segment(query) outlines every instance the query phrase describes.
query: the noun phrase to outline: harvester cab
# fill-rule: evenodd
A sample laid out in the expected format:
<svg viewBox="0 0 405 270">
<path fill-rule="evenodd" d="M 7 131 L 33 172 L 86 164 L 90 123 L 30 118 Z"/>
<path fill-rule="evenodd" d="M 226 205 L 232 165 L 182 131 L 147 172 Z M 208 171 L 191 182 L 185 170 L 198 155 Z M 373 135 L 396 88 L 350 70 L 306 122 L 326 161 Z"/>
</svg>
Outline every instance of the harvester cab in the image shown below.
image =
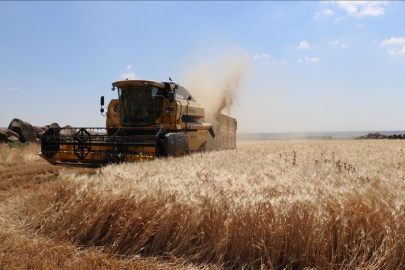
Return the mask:
<svg viewBox="0 0 405 270">
<path fill-rule="evenodd" d="M 100 113 L 106 117 L 106 128 L 76 128 L 66 129 L 54 127 L 47 130 L 41 139 L 41 151 L 40 156 L 53 164 L 80 164 L 88 166 L 98 166 L 115 162 L 149 160 L 161 157 L 186 155 L 191 152 L 205 150 L 209 135 L 215 137 L 213 125 L 205 122 L 205 110 L 191 95 L 187 89 L 172 82 L 159 82 L 147 80 L 125 80 L 112 83 L 112 91 L 117 90 L 118 98 L 110 101 L 107 108 L 107 112 L 104 112 L 104 97 L 102 96 L 100 102 L 101 106 Z"/>
</svg>

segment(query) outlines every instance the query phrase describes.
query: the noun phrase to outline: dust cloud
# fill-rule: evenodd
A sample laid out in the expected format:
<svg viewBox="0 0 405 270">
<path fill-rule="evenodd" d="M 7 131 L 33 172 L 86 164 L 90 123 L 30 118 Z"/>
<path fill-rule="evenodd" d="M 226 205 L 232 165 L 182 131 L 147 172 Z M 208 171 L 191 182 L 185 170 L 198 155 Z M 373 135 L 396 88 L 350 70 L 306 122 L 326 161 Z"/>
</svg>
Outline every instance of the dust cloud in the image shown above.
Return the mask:
<svg viewBox="0 0 405 270">
<path fill-rule="evenodd" d="M 239 98 L 245 89 L 245 82 L 251 71 L 250 61 L 251 57 L 247 52 L 237 54 L 233 53 L 227 53 L 213 59 L 197 61 L 194 66 L 188 68 L 183 77 L 184 84 L 194 98 L 199 103 L 205 108 L 206 122 L 215 123 L 219 121 L 219 115 L 222 113 L 232 117 L 232 111 L 238 103 Z"/>
<path fill-rule="evenodd" d="M 246 79 L 251 74 L 251 66 L 250 62 L 251 56 L 246 52 L 238 52 L 231 52 L 225 53 L 213 59 L 197 61 L 194 65 L 188 68 L 184 75 L 183 80 L 186 87 L 197 102 L 201 104 L 205 109 L 205 122 L 214 124 L 214 132 L 219 131 L 220 115 L 223 114 L 234 117 L 235 110 L 238 104 L 238 100 L 245 90 Z M 209 135 L 207 149 L 215 149 L 219 148 L 219 135 L 213 139 Z"/>
</svg>

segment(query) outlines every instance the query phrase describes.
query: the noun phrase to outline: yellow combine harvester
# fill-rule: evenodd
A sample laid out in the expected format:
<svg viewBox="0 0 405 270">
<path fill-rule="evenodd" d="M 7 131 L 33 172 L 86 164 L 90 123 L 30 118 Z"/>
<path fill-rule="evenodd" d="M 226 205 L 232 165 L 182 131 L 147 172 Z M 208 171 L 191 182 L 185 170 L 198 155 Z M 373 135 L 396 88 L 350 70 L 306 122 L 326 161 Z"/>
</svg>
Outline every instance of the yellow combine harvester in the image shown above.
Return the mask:
<svg viewBox="0 0 405 270">
<path fill-rule="evenodd" d="M 145 80 L 125 80 L 112 83 L 112 90 L 118 90 L 118 99 L 111 100 L 104 115 L 104 96 L 101 97 L 101 113 L 106 117 L 106 128 L 60 128 L 52 125 L 41 137 L 41 151 L 40 156 L 53 164 L 60 164 L 98 166 L 116 162 L 149 160 L 161 157 L 185 155 L 197 151 L 205 151 L 207 147 L 207 142 L 213 144 L 210 148 L 225 149 L 231 149 L 236 148 L 236 120 L 222 114 L 218 116 L 220 120 L 216 127 L 220 136 L 208 142 L 208 137 L 215 137 L 213 124 L 205 122 L 205 111 L 201 104 L 197 103 L 188 91 L 183 87 L 171 82 L 160 82 Z"/>
</svg>

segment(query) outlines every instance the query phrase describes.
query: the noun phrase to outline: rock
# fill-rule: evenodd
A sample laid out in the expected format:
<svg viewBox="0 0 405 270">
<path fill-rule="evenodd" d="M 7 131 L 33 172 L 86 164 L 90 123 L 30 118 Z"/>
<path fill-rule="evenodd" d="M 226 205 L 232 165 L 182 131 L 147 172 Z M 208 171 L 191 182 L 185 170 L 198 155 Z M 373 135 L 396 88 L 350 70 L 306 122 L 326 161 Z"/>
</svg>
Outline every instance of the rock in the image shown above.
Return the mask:
<svg viewBox="0 0 405 270">
<path fill-rule="evenodd" d="M 9 138 L 8 136 L 8 141 L 11 142 L 18 142 L 19 140 L 20 139 L 14 136 L 10 136 Z"/>
<path fill-rule="evenodd" d="M 17 137 L 19 140 L 19 135 L 15 132 L 11 130 L 7 129 L 5 131 L 8 137 L 13 136 Z"/>
<path fill-rule="evenodd" d="M 39 140 L 41 137 L 45 132 L 46 131 L 43 131 L 36 133 L 36 136 Z"/>
<path fill-rule="evenodd" d="M 34 128 L 30 123 L 24 122 L 20 119 L 14 118 L 11 122 L 8 128 L 8 129 L 17 133 L 21 142 L 34 142 L 36 137 L 36 134 Z"/>
<path fill-rule="evenodd" d="M 93 136 L 96 135 L 100 135 L 98 133 L 92 130 L 88 130 L 87 129 L 88 133 L 91 133 L 89 134 Z"/>
<path fill-rule="evenodd" d="M 8 140 L 8 136 L 5 130 L 4 129 L 0 129 L 0 142 L 6 142 Z"/>
<path fill-rule="evenodd" d="M 43 130 L 46 131 L 48 130 L 49 126 L 46 126 L 42 127 Z"/>
<path fill-rule="evenodd" d="M 45 133 L 45 131 L 42 127 L 34 126 L 34 129 L 36 133 L 36 138 L 39 138 L 40 140 L 41 136 Z"/>
<path fill-rule="evenodd" d="M 52 123 L 52 124 L 48 126 L 48 130 L 47 130 L 49 135 L 59 135 L 60 131 L 60 126 L 56 123 Z"/>
<path fill-rule="evenodd" d="M 53 123 L 50 125 L 45 126 L 49 129 L 49 128 L 60 129 L 60 127 L 58 123 Z"/>
<path fill-rule="evenodd" d="M 36 133 L 43 131 L 42 127 L 34 126 L 34 129 Z"/>
<path fill-rule="evenodd" d="M 378 132 L 374 133 L 370 133 L 366 135 L 362 136 L 355 137 L 354 139 L 357 140 L 361 140 L 378 139 L 389 139 L 389 136 L 381 134 Z"/>
<path fill-rule="evenodd" d="M 77 133 L 77 130 L 72 127 L 73 126 L 67 125 L 65 126 L 64 126 L 62 130 L 60 132 L 61 135 L 73 135 Z"/>
</svg>

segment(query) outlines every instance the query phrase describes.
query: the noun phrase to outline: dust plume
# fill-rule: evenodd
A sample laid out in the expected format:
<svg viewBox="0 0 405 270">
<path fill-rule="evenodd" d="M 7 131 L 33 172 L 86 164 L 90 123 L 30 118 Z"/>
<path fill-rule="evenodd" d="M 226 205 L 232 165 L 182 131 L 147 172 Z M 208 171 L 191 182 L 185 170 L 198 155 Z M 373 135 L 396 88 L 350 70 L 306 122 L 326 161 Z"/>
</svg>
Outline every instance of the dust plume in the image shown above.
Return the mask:
<svg viewBox="0 0 405 270">
<path fill-rule="evenodd" d="M 249 67 L 243 62 L 238 65 L 232 67 L 235 70 L 231 70 L 231 74 L 228 75 L 224 80 L 225 87 L 222 89 L 220 101 L 219 105 L 215 113 L 215 117 L 217 121 L 219 121 L 220 114 L 225 108 L 230 116 L 231 109 L 238 97 L 241 85 L 243 85 Z"/>
<path fill-rule="evenodd" d="M 198 102 L 205 108 L 206 122 L 216 123 L 220 120 L 219 117 L 221 113 L 231 116 L 232 111 L 237 103 L 238 99 L 243 91 L 247 77 L 250 73 L 250 55 L 246 52 L 229 52 L 213 59 L 196 61 L 195 65 L 188 68 L 183 78 L 184 84 Z"/>
</svg>

